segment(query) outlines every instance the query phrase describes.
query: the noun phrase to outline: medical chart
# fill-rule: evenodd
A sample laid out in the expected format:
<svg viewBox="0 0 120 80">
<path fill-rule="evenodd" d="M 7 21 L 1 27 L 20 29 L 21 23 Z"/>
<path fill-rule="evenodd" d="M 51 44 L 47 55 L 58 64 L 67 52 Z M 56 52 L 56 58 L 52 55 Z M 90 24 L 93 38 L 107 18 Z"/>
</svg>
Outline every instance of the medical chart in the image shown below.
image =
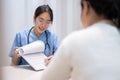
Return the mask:
<svg viewBox="0 0 120 80">
<path fill-rule="evenodd" d="M 19 52 L 26 61 L 27 63 L 28 61 L 28 63 L 35 71 L 42 70 L 46 68 L 44 61 L 44 60 L 46 57 L 44 54 L 45 44 L 40 40 L 34 42 L 19 48 Z"/>
</svg>

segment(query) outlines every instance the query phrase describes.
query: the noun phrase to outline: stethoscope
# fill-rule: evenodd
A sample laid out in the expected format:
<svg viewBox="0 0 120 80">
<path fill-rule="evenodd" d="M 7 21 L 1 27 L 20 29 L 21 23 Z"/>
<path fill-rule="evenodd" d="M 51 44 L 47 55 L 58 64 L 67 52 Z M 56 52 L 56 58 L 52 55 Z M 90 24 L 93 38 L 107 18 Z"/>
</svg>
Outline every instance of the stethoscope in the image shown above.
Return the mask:
<svg viewBox="0 0 120 80">
<path fill-rule="evenodd" d="M 50 46 L 48 42 L 48 35 L 46 31 L 45 32 L 46 38 L 45 49 L 46 51 L 46 49 L 47 44 L 50 51 Z M 32 27 L 29 31 L 27 37 L 27 44 L 29 44 L 30 43 L 29 38 L 31 32 L 34 27 Z"/>
</svg>

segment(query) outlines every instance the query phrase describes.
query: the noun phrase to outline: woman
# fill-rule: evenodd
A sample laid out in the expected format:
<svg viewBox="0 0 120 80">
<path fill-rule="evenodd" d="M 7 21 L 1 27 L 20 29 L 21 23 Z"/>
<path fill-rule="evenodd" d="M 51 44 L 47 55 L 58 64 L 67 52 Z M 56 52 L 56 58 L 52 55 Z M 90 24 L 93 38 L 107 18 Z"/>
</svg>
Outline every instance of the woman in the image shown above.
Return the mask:
<svg viewBox="0 0 120 80">
<path fill-rule="evenodd" d="M 48 29 L 48 28 L 53 21 L 53 13 L 51 8 L 47 5 L 42 5 L 38 7 L 35 12 L 34 17 L 34 21 L 35 25 L 30 29 L 27 29 L 17 33 L 12 46 L 9 56 L 13 58 L 12 59 L 13 64 L 18 65 L 24 65 L 28 64 L 21 56 L 18 52 L 18 49 L 17 48 L 25 45 L 35 41 L 38 40 L 42 40 L 45 44 L 45 55 L 48 56 L 49 59 L 53 58 L 51 57 L 57 49 L 58 47 L 59 42 L 57 36 L 49 30 Z"/>
<path fill-rule="evenodd" d="M 56 52 L 54 57 L 51 62 L 46 69 L 42 74 L 40 80 L 67 80 L 70 78 L 73 80 L 119 80 L 120 78 L 120 35 L 118 29 L 119 27 L 120 29 L 120 0 L 82 0 L 81 2 L 82 6 L 82 10 L 81 17 L 82 23 L 84 27 L 84 29 L 79 31 L 77 31 L 71 34 L 66 38 L 64 40 L 57 51 Z"/>
</svg>

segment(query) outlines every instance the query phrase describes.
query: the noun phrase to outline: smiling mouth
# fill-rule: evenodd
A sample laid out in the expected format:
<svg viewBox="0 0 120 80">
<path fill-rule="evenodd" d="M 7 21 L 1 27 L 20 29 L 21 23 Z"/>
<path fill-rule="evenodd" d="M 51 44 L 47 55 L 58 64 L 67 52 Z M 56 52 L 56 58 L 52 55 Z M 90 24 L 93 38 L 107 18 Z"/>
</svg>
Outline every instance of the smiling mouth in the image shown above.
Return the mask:
<svg viewBox="0 0 120 80">
<path fill-rule="evenodd" d="M 44 30 L 44 28 L 40 28 L 39 26 L 39 30 L 42 31 Z"/>
</svg>

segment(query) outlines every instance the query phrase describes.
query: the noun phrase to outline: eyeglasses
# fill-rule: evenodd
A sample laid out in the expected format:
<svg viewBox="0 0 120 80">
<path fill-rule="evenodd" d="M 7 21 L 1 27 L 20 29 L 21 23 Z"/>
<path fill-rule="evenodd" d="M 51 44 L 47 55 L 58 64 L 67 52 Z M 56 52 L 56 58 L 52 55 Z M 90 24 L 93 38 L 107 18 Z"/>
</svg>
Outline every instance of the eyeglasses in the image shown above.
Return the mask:
<svg viewBox="0 0 120 80">
<path fill-rule="evenodd" d="M 50 20 L 45 21 L 44 19 L 40 18 L 39 20 L 40 24 L 46 24 L 44 25 L 48 26 L 52 23 L 51 22 Z"/>
</svg>

